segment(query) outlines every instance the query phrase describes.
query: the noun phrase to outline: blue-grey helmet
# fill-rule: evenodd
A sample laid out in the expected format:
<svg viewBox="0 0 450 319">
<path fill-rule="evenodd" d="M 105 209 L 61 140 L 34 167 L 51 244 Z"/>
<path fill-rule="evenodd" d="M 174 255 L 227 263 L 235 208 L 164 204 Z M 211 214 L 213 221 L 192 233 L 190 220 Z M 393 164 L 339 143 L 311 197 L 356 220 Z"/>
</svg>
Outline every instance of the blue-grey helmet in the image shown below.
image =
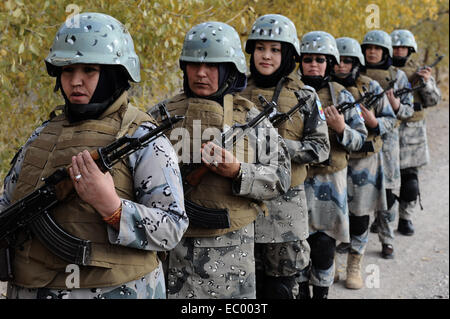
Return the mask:
<svg viewBox="0 0 450 319">
<path fill-rule="evenodd" d="M 393 57 L 393 51 L 392 47 L 391 38 L 389 34 L 384 31 L 380 30 L 373 30 L 366 33 L 361 44 L 362 51 L 364 51 L 364 47 L 367 45 L 376 45 L 386 49 L 388 53 L 391 58 Z"/>
<path fill-rule="evenodd" d="M 395 30 L 390 34 L 392 43 L 392 47 L 402 46 L 412 48 L 413 52 L 417 52 L 417 44 L 414 36 L 411 31 L 404 29 L 400 29 L 402 30 Z"/>
<path fill-rule="evenodd" d="M 184 40 L 182 51 L 180 58 L 180 62 L 215 63 L 229 62 L 234 64 L 240 73 L 245 74 L 247 70 L 246 60 L 242 48 L 239 36 L 235 29 L 226 23 L 210 21 L 199 24 L 191 28 L 187 33 Z"/>
<path fill-rule="evenodd" d="M 48 74 L 53 77 L 58 75 L 57 69 L 62 66 L 80 63 L 91 64 L 121 65 L 127 72 L 130 80 L 134 82 L 140 82 L 140 63 L 139 58 L 135 52 L 133 41 L 131 36 L 123 24 L 116 19 L 106 14 L 89 12 L 79 14 L 62 24 L 55 37 L 49 54 L 45 59 Z"/>
<path fill-rule="evenodd" d="M 343 56 L 347 56 L 354 57 L 358 59 L 361 65 L 365 66 L 364 56 L 363 56 L 359 42 L 355 39 L 347 37 L 343 37 L 336 39 L 336 42 L 339 53 L 341 57 Z"/>
<path fill-rule="evenodd" d="M 268 14 L 257 18 L 252 27 L 251 32 L 246 42 L 245 47 L 246 52 L 250 54 L 252 53 L 250 42 L 258 40 L 265 41 L 274 41 L 290 43 L 294 48 L 297 55 L 300 56 L 300 46 L 295 25 L 290 19 L 282 15 L 276 14 Z"/>
<path fill-rule="evenodd" d="M 338 51 L 335 38 L 330 34 L 326 32 L 322 31 L 313 31 L 306 34 L 302 37 L 300 48 L 301 54 L 306 54 L 304 53 L 312 54 L 316 54 L 329 55 L 334 59 L 336 64 L 339 64 L 340 60 L 339 51 Z"/>
</svg>

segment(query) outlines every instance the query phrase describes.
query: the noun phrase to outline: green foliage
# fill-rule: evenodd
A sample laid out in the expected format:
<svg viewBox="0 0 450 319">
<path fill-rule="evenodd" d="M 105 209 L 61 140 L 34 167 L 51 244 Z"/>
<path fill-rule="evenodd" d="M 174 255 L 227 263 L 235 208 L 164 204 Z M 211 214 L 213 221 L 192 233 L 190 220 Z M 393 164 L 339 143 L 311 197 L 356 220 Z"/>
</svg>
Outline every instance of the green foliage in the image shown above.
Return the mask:
<svg viewBox="0 0 450 319">
<path fill-rule="evenodd" d="M 366 10 L 370 4 L 379 6 L 379 28 L 389 32 L 396 28 L 411 28 L 415 34 L 422 52 L 429 52 L 426 62 L 433 59 L 431 55 L 438 51 L 447 55 L 441 66 L 448 65 L 448 2 L 443 0 L 411 0 L 389 1 L 382 0 L 344 1 L 306 0 L 302 1 L 282 0 L 171 0 L 160 1 L 110 0 L 90 1 L 9 0 L 0 2 L 0 80 L 2 91 L 0 98 L 0 186 L 14 154 L 35 128 L 47 118 L 50 111 L 63 101 L 59 94 L 53 92 L 55 80 L 47 75 L 44 62 L 57 30 L 69 15 L 79 12 L 102 12 L 113 16 L 125 24 L 133 37 L 136 50 L 141 60 L 141 83 L 132 86 L 132 102 L 140 108 L 145 109 L 175 92 L 182 85 L 178 61 L 185 33 L 195 24 L 211 20 L 225 22 L 236 28 L 244 43 L 256 18 L 262 14 L 279 13 L 289 17 L 296 25 L 300 37 L 311 30 L 325 30 L 336 37 L 349 36 L 361 41 L 368 28 L 366 21 L 373 12 Z"/>
</svg>

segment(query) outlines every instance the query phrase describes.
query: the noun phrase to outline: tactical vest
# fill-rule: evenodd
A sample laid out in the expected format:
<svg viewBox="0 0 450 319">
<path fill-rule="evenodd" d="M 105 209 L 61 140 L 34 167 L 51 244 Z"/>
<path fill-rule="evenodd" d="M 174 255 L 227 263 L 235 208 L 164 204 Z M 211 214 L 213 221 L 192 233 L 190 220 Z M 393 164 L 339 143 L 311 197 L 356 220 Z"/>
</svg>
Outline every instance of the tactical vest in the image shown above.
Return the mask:
<svg viewBox="0 0 450 319">
<path fill-rule="evenodd" d="M 368 157 L 380 151 L 383 143 L 380 135 L 376 135 L 368 129 L 368 135 L 366 139 L 365 143 L 373 143 L 374 148 L 374 152 L 350 152 L 350 158 L 363 158 Z M 345 88 L 353 95 L 355 100 L 361 99 L 363 92 L 362 87 L 369 88 L 371 80 L 369 77 L 363 75 L 359 75 L 356 81 L 356 86 L 350 86 Z M 376 116 L 374 107 L 369 111 L 375 116 Z"/>
<path fill-rule="evenodd" d="M 337 133 L 329 127 L 328 128 L 330 147 L 330 154 L 327 163 L 311 164 L 310 168 L 308 171 L 308 177 L 319 175 L 331 174 L 339 171 L 347 167 L 349 155 L 347 151 L 338 141 Z M 334 105 L 337 106 L 336 92 L 337 93 L 345 89 L 344 87 L 336 82 L 329 82 L 327 87 L 322 88 L 317 93 L 321 103 L 324 108 Z"/>
<path fill-rule="evenodd" d="M 179 128 L 183 128 L 190 141 L 190 160 L 194 159 L 194 153 L 200 153 L 201 143 L 211 140 L 210 136 L 206 136 L 201 140 L 193 141 L 195 137 L 193 121 L 201 121 L 200 138 L 206 128 L 215 128 L 222 131 L 224 124 L 229 126 L 236 122 L 242 124 L 246 123 L 247 113 L 254 104 L 238 95 L 225 95 L 224 100 L 224 107 L 215 101 L 199 98 L 188 98 L 183 94 L 179 94 L 168 101 L 166 105 L 170 115 L 180 115 L 185 116 L 184 120 L 179 122 L 167 135 L 175 145 L 174 137 L 170 135 Z M 189 226 L 184 237 L 211 237 L 225 234 L 243 227 L 254 221 L 264 205 L 246 197 L 235 196 L 232 192 L 232 180 L 209 171 L 202 179 L 199 185 L 192 189 L 185 197 L 195 203 L 207 208 L 228 209 L 229 213 L 231 226 L 225 229 L 208 229 Z M 237 147 L 234 152 L 237 159 L 253 159 L 254 152 L 248 145 L 248 140 L 246 136 L 242 144 L 237 144 L 245 147 Z M 179 151 L 179 157 L 183 162 L 183 155 Z M 195 130 L 198 132 L 198 126 Z"/>
<path fill-rule="evenodd" d="M 403 67 L 398 68 L 405 72 L 412 87 L 419 85 L 420 77 L 416 73 L 419 66 L 416 62 L 409 58 L 407 62 Z M 413 116 L 403 121 L 404 122 L 414 122 L 422 120 L 425 118 L 425 109 L 415 108 Z M 423 100 L 418 90 L 413 92 L 413 99 L 415 105 L 417 103 L 423 105 Z"/>
<path fill-rule="evenodd" d="M 71 157 L 86 149 L 91 151 L 108 144 L 124 133 L 132 134 L 143 121 L 155 122 L 150 116 L 128 104 L 126 91 L 98 119 L 69 124 L 64 114 L 53 117 L 37 138 L 31 144 L 25 155 L 21 172 L 12 198 L 14 202 L 43 185 L 41 179 L 61 167 L 68 167 L 71 163 Z M 69 233 L 92 242 L 91 260 L 89 266 L 80 266 L 80 288 L 89 288 L 119 285 L 136 279 L 154 270 L 159 263 L 155 252 L 129 248 L 109 243 L 107 225 L 93 207 L 81 200 L 75 191 L 54 208 L 51 213 L 56 222 Z M 50 252 L 35 238 L 24 242 L 23 249 L 16 249 L 14 268 L 15 275 L 14 284 L 25 287 L 66 288 L 66 278 L 71 273 L 66 273 L 67 263 Z M 121 161 L 115 165 L 111 171 L 117 193 L 123 199 L 134 200 L 133 178 L 126 161 Z"/>
<path fill-rule="evenodd" d="M 386 88 L 389 83 L 389 81 L 396 79 L 397 72 L 397 68 L 391 65 L 387 70 L 381 69 L 371 69 L 367 68 L 364 74 L 370 78 L 376 81 L 380 84 L 382 88 Z M 395 126 L 396 127 L 398 127 L 401 122 L 400 120 L 397 120 Z"/>
<path fill-rule="evenodd" d="M 302 89 L 304 85 L 296 75 L 298 73 L 294 72 L 288 76 L 281 90 L 277 102 L 276 100 L 278 112 L 287 112 L 299 102 L 293 92 Z M 277 128 L 280 135 L 286 139 L 296 141 L 301 141 L 303 137 L 304 120 L 300 112 L 295 112 L 291 121 L 286 121 Z M 261 111 L 262 109 L 258 97 L 259 94 L 263 95 L 268 101 L 271 101 L 273 97 L 275 88 L 258 88 L 252 79 L 250 77 L 246 89 L 239 94 L 255 103 Z M 303 184 L 307 174 L 307 165 L 298 163 L 291 161 L 291 187 Z"/>
</svg>

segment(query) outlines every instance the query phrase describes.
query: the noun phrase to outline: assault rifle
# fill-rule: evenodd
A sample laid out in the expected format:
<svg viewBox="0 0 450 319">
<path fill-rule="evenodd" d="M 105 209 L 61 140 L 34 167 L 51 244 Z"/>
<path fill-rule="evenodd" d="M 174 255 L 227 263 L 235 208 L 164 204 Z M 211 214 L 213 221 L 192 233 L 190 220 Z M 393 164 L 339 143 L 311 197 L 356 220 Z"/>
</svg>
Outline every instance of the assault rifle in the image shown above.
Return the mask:
<svg viewBox="0 0 450 319">
<path fill-rule="evenodd" d="M 80 265 L 88 265 L 90 261 L 91 242 L 74 236 L 66 232 L 55 222 L 50 214 L 51 209 L 73 192 L 73 185 L 69 175 L 69 168 L 60 168 L 43 180 L 44 184 L 39 188 L 15 203 L 0 213 L 0 280 L 5 281 L 13 279 L 12 265 L 13 253 L 19 231 L 25 230 L 27 237 L 33 234 L 54 254 L 67 262 Z M 121 137 L 107 146 L 99 148 L 91 152 L 92 157 L 102 172 L 106 172 L 111 169 L 116 163 L 148 145 L 152 141 L 161 136 L 176 123 L 185 117 L 179 116 L 170 117 L 165 108 L 160 108 L 162 120 L 160 125 L 138 138 L 133 138 L 127 135 Z"/>
<path fill-rule="evenodd" d="M 276 103 L 272 101 L 268 102 L 262 95 L 257 96 L 264 109 L 256 117 L 244 125 L 236 124 L 220 136 L 225 149 L 230 149 L 242 138 L 246 135 L 249 130 L 256 127 L 260 122 L 267 117 L 274 127 L 277 127 L 289 119 L 294 113 L 302 108 L 310 98 L 309 96 L 302 98 L 295 91 L 298 103 L 285 113 L 273 112 L 276 107 Z M 230 227 L 230 223 L 229 214 L 227 209 L 221 209 L 207 208 L 199 205 L 185 198 L 185 206 L 186 212 L 189 218 L 190 225 L 203 228 L 212 229 L 221 229 Z M 181 167 L 185 194 L 187 194 L 200 183 L 202 178 L 209 170 L 205 165 L 199 164 L 186 164 Z"/>
<path fill-rule="evenodd" d="M 411 84 L 413 84 L 418 82 L 420 83 L 416 86 L 411 88 L 404 88 L 394 92 L 395 97 L 401 97 L 406 94 L 411 93 L 415 91 L 425 87 L 426 85 L 422 77 L 419 76 L 417 72 L 421 71 L 427 67 L 433 68 L 434 67 L 443 59 L 445 55 L 440 55 L 436 54 L 437 57 L 434 62 L 429 65 L 423 66 L 424 67 L 419 67 L 411 80 Z M 424 108 L 420 102 L 414 102 L 414 111 L 420 111 Z"/>
<path fill-rule="evenodd" d="M 432 64 L 423 66 L 424 67 L 420 67 L 417 71 L 419 71 L 427 67 L 432 68 L 436 66 L 445 56 L 445 54 L 443 55 L 439 55 L 437 52 L 436 54 L 436 58 L 434 62 Z"/>
<path fill-rule="evenodd" d="M 346 110 L 360 104 L 363 104 L 366 108 L 370 109 L 386 92 L 387 91 L 393 88 L 396 81 L 396 79 L 395 79 L 388 81 L 388 85 L 384 88 L 382 92 L 375 94 L 372 92 L 367 92 L 365 87 L 363 87 L 364 93 L 359 99 L 353 102 L 346 102 L 342 103 L 335 108 L 342 114 L 345 110 Z"/>
<path fill-rule="evenodd" d="M 298 101 L 298 103 L 285 113 L 278 112 L 271 116 L 269 119 L 273 126 L 276 128 L 278 127 L 286 121 L 291 119 L 292 115 L 306 105 L 306 102 L 310 99 L 310 95 L 303 98 L 300 97 L 299 93 L 295 91 L 294 93 Z M 264 103 L 269 103 L 266 101 L 264 101 Z"/>
<path fill-rule="evenodd" d="M 207 208 L 197 204 L 185 198 L 185 206 L 186 212 L 189 218 L 189 222 L 192 226 L 210 229 L 221 229 L 230 227 L 229 213 L 227 209 L 221 209 Z M 258 98 L 264 107 L 262 111 L 254 118 L 247 123 L 243 124 L 235 124 L 230 128 L 221 134 L 220 140 L 214 140 L 213 143 L 220 145 L 225 149 L 229 150 L 251 130 L 261 123 L 264 119 L 268 118 L 277 105 L 273 102 L 268 102 L 262 95 L 258 95 Z M 200 163 L 191 163 L 180 166 L 185 194 L 189 194 L 201 181 L 204 176 L 210 171 L 207 166 Z"/>
</svg>

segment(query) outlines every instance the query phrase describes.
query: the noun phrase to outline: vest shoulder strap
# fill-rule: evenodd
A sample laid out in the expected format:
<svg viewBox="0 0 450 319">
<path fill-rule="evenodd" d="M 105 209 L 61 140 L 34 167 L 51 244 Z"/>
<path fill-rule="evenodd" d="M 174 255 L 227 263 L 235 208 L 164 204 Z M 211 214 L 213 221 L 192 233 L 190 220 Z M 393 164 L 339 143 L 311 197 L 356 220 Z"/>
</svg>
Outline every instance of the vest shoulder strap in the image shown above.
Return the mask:
<svg viewBox="0 0 450 319">
<path fill-rule="evenodd" d="M 123 136 L 128 133 L 128 134 L 132 135 L 138 127 L 140 123 L 145 122 L 150 122 L 156 125 L 157 123 L 154 118 L 150 115 L 142 111 L 130 104 L 129 104 L 123 116 L 121 126 L 116 136 L 118 138 Z"/>
<path fill-rule="evenodd" d="M 357 80 L 356 83 L 356 87 L 357 87 L 360 94 L 363 95 L 364 95 L 364 88 L 369 91 L 370 83 L 373 80 L 367 76 L 363 75 L 360 75 Z"/>
</svg>

